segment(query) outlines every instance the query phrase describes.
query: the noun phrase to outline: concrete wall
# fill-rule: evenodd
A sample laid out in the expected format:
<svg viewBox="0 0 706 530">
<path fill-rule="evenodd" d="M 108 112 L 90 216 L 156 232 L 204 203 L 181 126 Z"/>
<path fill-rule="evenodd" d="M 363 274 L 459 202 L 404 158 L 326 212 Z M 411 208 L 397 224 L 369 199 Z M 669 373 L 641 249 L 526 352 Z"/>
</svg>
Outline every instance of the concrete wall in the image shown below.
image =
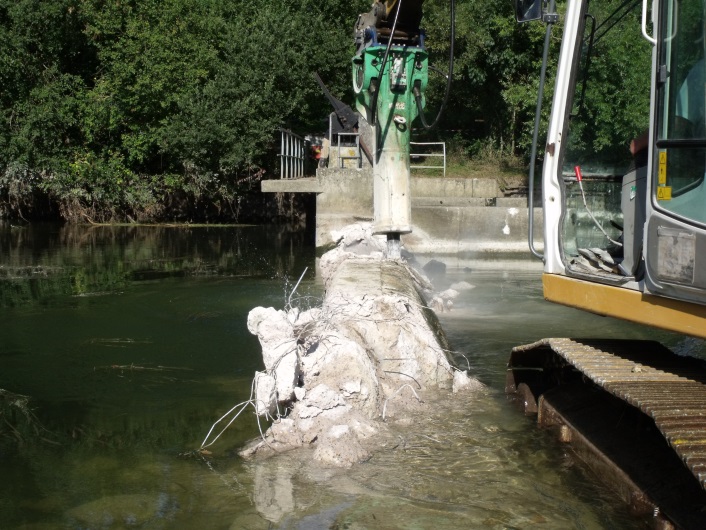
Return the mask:
<svg viewBox="0 0 706 530">
<path fill-rule="evenodd" d="M 503 198 L 495 178 L 446 178 L 411 177 L 413 233 L 401 236 L 405 247 L 416 254 L 451 254 L 483 257 L 489 254 L 510 253 L 529 253 L 527 239 L 529 217 L 526 198 Z M 296 180 L 270 180 L 262 182 L 262 192 L 316 193 L 316 246 L 320 247 L 333 243 L 332 232 L 352 223 L 373 220 L 373 190 L 372 169 L 345 169 L 327 168 L 318 170 L 316 177 Z M 534 208 L 535 238 L 537 248 L 541 249 L 543 218 L 541 208 Z"/>
<path fill-rule="evenodd" d="M 411 185 L 412 189 L 412 196 L 416 198 L 427 197 L 470 198 L 494 198 L 500 196 L 500 191 L 496 180 L 491 178 L 486 179 L 472 178 L 438 177 L 439 178 L 417 177 L 413 176 Z"/>
<path fill-rule="evenodd" d="M 496 179 L 432 178 L 412 177 L 412 211 L 413 233 L 401 236 L 405 247 L 416 254 L 455 254 L 478 255 L 501 253 L 527 253 L 528 210 L 526 198 L 502 198 Z M 317 196 L 316 246 L 322 246 L 332 243 L 331 232 L 358 221 L 373 221 L 372 170 L 349 170 L 323 169 L 317 173 L 317 186 L 320 191 Z M 542 210 L 535 207 L 535 241 L 542 241 Z"/>
</svg>

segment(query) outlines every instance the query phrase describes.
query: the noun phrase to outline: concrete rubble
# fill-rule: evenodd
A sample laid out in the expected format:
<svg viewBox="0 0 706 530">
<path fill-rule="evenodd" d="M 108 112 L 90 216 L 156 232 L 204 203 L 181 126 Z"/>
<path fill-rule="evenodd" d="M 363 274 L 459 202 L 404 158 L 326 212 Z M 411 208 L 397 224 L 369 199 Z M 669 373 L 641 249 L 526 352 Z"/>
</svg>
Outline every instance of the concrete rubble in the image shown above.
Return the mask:
<svg viewBox="0 0 706 530">
<path fill-rule="evenodd" d="M 434 313 L 424 302 L 438 300 L 439 310 L 448 310 L 461 290 L 474 287 L 464 282 L 436 296 L 427 278 L 406 262 L 383 259 L 384 239 L 373 235 L 369 224 L 356 224 L 333 235 L 339 246 L 323 255 L 319 266 L 326 290 L 322 306 L 304 312 L 292 307 L 287 311 L 261 307 L 251 310 L 248 319 L 248 329 L 257 336 L 262 346 L 265 371 L 256 373 L 254 397 L 257 414 L 274 419 L 263 439 L 256 440 L 240 453 L 244 456 L 274 453 L 302 447 L 313 448 L 313 459 L 330 466 L 347 467 L 369 458 L 388 428 L 387 422 L 403 418 L 406 411 L 423 407 L 425 396 L 440 392 L 471 392 L 484 388 L 481 383 L 451 366 L 447 357 L 449 346 Z"/>
</svg>

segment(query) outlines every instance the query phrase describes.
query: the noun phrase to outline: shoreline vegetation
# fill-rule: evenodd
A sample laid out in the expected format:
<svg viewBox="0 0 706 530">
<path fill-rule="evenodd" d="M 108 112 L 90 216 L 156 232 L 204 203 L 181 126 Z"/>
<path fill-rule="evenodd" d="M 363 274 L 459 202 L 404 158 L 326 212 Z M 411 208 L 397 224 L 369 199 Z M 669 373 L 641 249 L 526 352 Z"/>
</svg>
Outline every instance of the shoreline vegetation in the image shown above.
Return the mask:
<svg viewBox="0 0 706 530">
<path fill-rule="evenodd" d="M 274 222 L 301 211 L 301 204 L 282 204 L 282 197 L 261 198 L 259 181 L 278 177 L 279 128 L 302 134 L 325 134 L 331 109 L 312 75 L 316 71 L 334 95 L 351 103 L 350 61 L 355 52 L 352 29 L 359 14 L 370 10 L 370 0 L 303 0 L 257 6 L 238 0 L 84 0 L 0 0 L 0 182 L 0 219 L 24 221 L 58 220 L 70 223 L 237 222 Z M 497 145 L 496 151 L 522 156 L 520 121 L 500 97 L 503 81 L 496 75 L 498 64 L 475 64 L 474 59 L 512 48 L 538 54 L 542 28 L 521 28 L 514 23 L 511 4 L 489 7 L 475 0 L 469 10 L 458 13 L 457 72 L 454 96 L 442 131 L 433 137 L 455 142 L 466 156 L 483 144 Z M 432 59 L 444 70 L 448 60 L 448 4 L 426 2 L 424 26 Z M 445 87 L 444 76 L 434 76 L 427 91 L 428 113 L 437 112 Z M 501 67 L 507 79 L 527 77 L 537 69 L 534 64 L 512 66 Z M 497 35 L 498 24 L 509 33 L 486 42 L 476 41 L 474 35 Z M 479 33 L 477 20 L 487 20 L 491 10 L 497 20 Z M 484 118 L 492 127 L 473 121 L 485 107 Z M 486 96 L 482 102 L 477 94 L 481 87 Z"/>
<path fill-rule="evenodd" d="M 302 205 L 279 197 L 264 198 L 258 190 L 261 179 L 278 178 L 279 129 L 288 129 L 302 136 L 325 134 L 331 109 L 312 74 L 317 72 L 335 97 L 352 104 L 350 62 L 356 51 L 351 31 L 359 14 L 370 10 L 370 0 L 296 0 L 258 5 L 233 0 L 0 0 L 0 209 L 0 219 L 25 221 L 58 220 L 70 223 L 215 222 L 274 222 L 302 212 Z M 530 150 L 544 30 L 543 24 L 516 24 L 511 2 L 492 3 L 470 0 L 458 8 L 456 20 L 455 63 L 451 95 L 438 130 L 417 134 L 417 141 L 445 141 L 451 162 L 465 176 L 489 164 L 504 172 L 526 167 Z M 450 27 L 448 3 L 427 1 L 422 22 L 431 63 L 443 72 L 448 68 Z M 583 148 L 588 152 L 606 145 L 625 147 L 636 113 L 635 105 L 622 107 L 609 123 L 596 122 Z M 586 93 L 586 99 L 603 101 L 612 96 L 611 84 L 636 84 L 613 75 L 630 54 L 611 53 L 594 56 L 590 66 L 601 90 Z M 427 116 L 437 114 L 446 89 L 445 75 L 431 75 L 425 95 Z M 550 62 L 547 84 L 552 87 L 554 62 Z M 558 53 L 559 39 L 553 40 L 552 56 Z"/>
</svg>

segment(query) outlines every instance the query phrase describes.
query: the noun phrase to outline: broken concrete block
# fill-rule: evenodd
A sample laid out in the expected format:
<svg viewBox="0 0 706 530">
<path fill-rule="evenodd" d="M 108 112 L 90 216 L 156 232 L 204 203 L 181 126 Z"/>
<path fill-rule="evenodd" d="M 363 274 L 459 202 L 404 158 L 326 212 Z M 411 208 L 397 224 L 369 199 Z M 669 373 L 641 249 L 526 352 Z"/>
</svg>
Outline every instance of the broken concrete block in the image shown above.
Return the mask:
<svg viewBox="0 0 706 530">
<path fill-rule="evenodd" d="M 356 435 L 352 431 L 347 424 L 333 425 L 328 431 L 323 434 L 317 442 L 317 446 L 313 456 L 317 460 L 325 464 L 340 467 L 350 467 L 354 464 L 368 459 L 370 455 L 362 446 Z"/>
<path fill-rule="evenodd" d="M 258 415 L 275 414 L 276 406 L 275 378 L 264 372 L 255 372 L 254 393 L 256 413 Z"/>
</svg>

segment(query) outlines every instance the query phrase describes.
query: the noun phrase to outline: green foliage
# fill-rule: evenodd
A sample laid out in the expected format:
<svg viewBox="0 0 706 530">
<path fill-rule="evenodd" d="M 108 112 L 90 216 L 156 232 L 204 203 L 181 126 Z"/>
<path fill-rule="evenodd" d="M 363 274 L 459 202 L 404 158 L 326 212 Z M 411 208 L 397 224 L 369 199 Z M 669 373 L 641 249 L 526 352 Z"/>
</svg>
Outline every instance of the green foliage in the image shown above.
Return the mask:
<svg viewBox="0 0 706 530">
<path fill-rule="evenodd" d="M 490 148 L 511 156 L 529 151 L 544 36 L 544 25 L 539 23 L 518 25 L 515 20 L 512 2 L 495 3 L 472 0 L 468 2 L 457 2 L 454 76 L 451 97 L 440 128 L 460 131 L 470 153 L 475 155 Z M 429 36 L 427 43 L 431 51 L 430 62 L 447 71 L 449 42 L 449 3 L 441 0 L 430 0 L 425 3 L 424 23 Z M 428 112 L 435 112 L 440 104 L 445 86 L 445 78 L 432 75 L 430 82 Z"/>
<path fill-rule="evenodd" d="M 215 204 L 236 201 L 240 183 L 267 166 L 277 127 L 323 131 L 328 107 L 311 75 L 317 69 L 336 92 L 345 93 L 349 82 L 350 30 L 358 12 L 367 8 L 367 2 L 330 1 L 323 6 L 310 0 L 290 1 L 276 5 L 253 6 L 243 1 L 217 0 L 0 0 L 0 162 L 0 215 L 38 215 L 31 208 L 38 192 L 47 195 L 65 218 L 100 220 L 159 217 L 170 203 L 180 215 L 206 197 Z"/>
<path fill-rule="evenodd" d="M 319 71 L 323 78 L 333 80 L 336 87 L 348 82 L 349 72 L 331 67 L 333 58 L 337 58 L 338 65 L 346 64 L 352 52 L 351 40 L 346 31 L 330 31 L 325 20 L 299 8 L 293 8 L 285 4 L 275 9 L 259 8 L 246 18 L 240 17 L 226 28 L 218 73 L 178 102 L 178 111 L 168 119 L 164 139 L 167 152 L 181 156 L 199 169 L 219 173 L 231 173 L 239 169 L 259 166 L 273 139 L 273 131 L 280 127 L 323 130 L 322 121 L 330 111 L 312 76 L 312 72 Z"/>
<path fill-rule="evenodd" d="M 189 218 L 195 212 L 222 212 L 237 202 L 244 186 L 274 167 L 278 127 L 299 132 L 324 132 L 331 109 L 311 74 L 316 70 L 338 98 L 351 102 L 350 59 L 353 53 L 352 29 L 358 14 L 369 10 L 370 0 L 292 0 L 254 5 L 243 0 L 0 0 L 0 195 L 0 216 L 35 216 L 57 212 L 66 219 L 103 220 Z M 494 153 L 514 159 L 528 156 L 544 35 L 541 23 L 517 25 L 511 3 L 471 0 L 457 4 L 456 61 L 451 97 L 436 138 L 455 141 L 469 155 Z M 628 39 L 607 56 L 596 57 L 596 85 L 587 96 L 599 106 L 618 106 L 623 110 L 616 120 L 597 118 L 594 138 L 582 137 L 586 149 L 598 149 L 633 131 L 643 100 L 616 100 L 615 83 L 633 83 L 631 79 L 611 75 L 629 53 L 632 41 Z M 447 71 L 450 33 L 448 0 L 425 0 L 423 22 L 433 65 Z M 445 91 L 445 77 L 432 74 L 427 96 L 429 115 L 437 113 Z M 552 42 L 558 49 L 558 27 Z M 554 83 L 551 69 L 547 87 Z"/>
</svg>

